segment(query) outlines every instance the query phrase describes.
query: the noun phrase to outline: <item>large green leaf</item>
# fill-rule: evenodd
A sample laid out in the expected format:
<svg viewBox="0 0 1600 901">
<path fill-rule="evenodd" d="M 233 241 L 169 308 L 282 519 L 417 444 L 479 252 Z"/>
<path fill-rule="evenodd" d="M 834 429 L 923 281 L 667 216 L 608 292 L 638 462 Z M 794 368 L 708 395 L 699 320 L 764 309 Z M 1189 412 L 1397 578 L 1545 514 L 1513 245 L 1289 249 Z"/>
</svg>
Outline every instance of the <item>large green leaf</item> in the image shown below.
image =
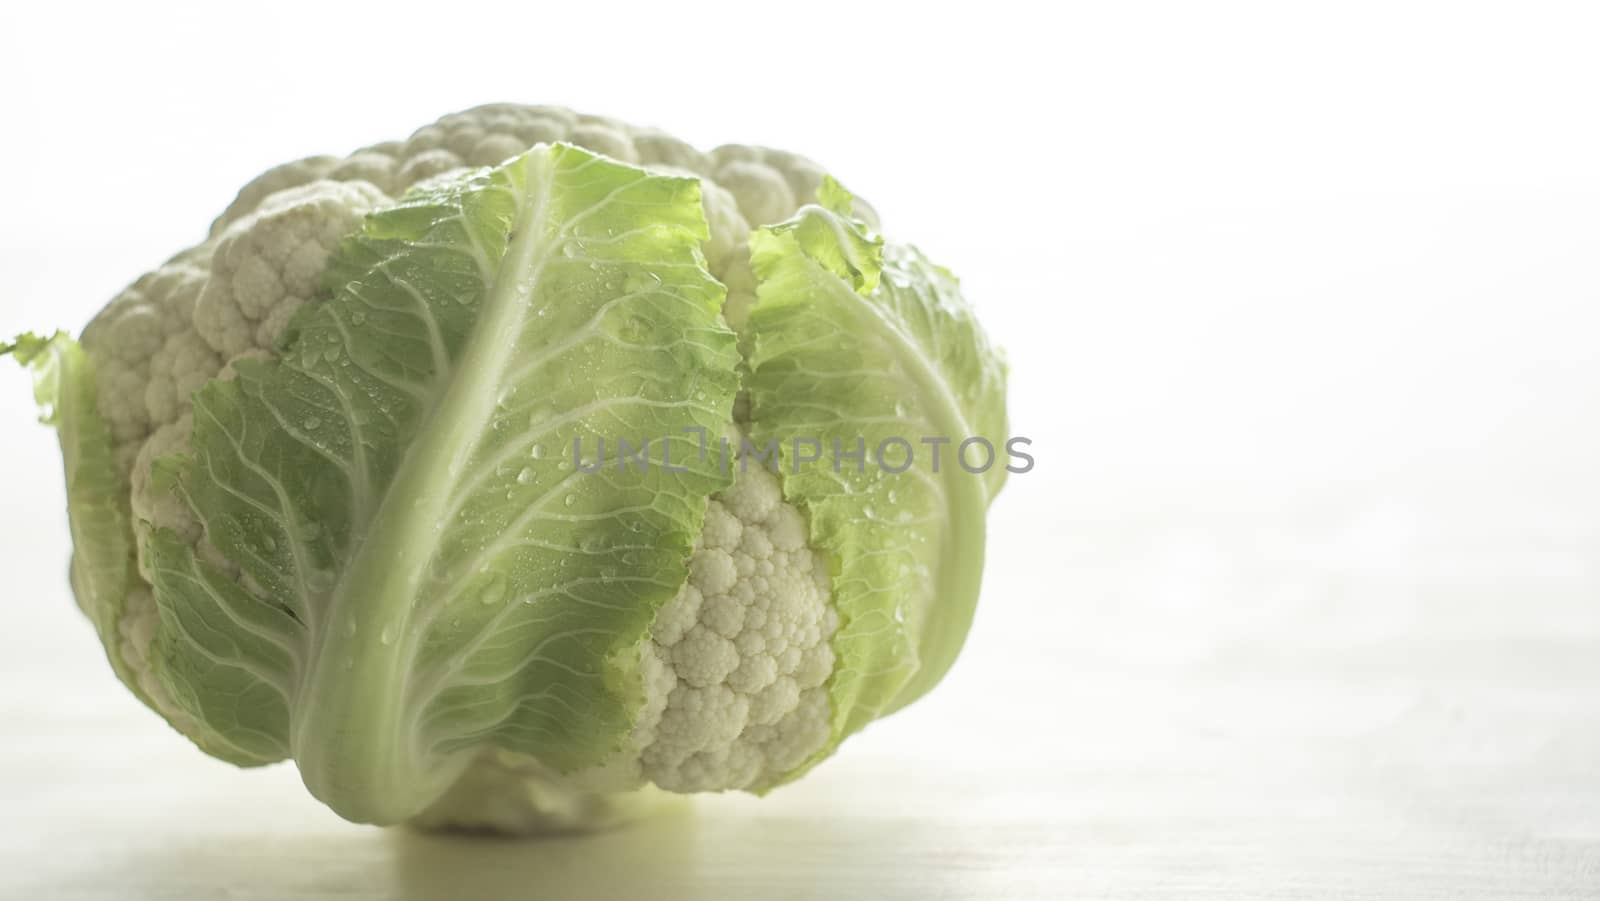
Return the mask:
<svg viewBox="0 0 1600 901">
<path fill-rule="evenodd" d="M 694 429 L 719 430 L 730 420 L 738 360 L 734 338 L 717 315 L 724 291 L 707 273 L 698 247 L 707 235 L 697 180 L 658 176 L 565 145 L 541 146 L 505 165 L 415 192 L 394 208 L 372 215 L 329 266 L 330 298 L 301 312 L 278 361 L 243 362 L 234 381 L 213 381 L 196 395 L 193 453 L 161 467 L 200 519 L 215 550 L 197 551 L 166 532 L 147 535 L 162 623 L 158 638 L 163 675 L 176 702 L 221 732 L 240 763 L 293 755 L 311 791 L 349 819 L 385 823 L 410 817 L 448 785 L 478 747 L 492 743 L 567 771 L 596 763 L 621 745 L 641 696 L 633 657 L 657 606 L 676 592 L 709 495 L 729 482 L 713 460 L 696 458 Z M 602 437 L 613 455 L 617 438 L 671 443 L 675 472 L 660 465 L 584 473 L 572 457 L 576 439 L 590 456 Z"/>
<path fill-rule="evenodd" d="M 24 334 L 11 345 L 0 347 L 0 353 L 10 353 L 32 370 L 43 421 L 56 427 L 62 451 L 73 553 L 71 579 L 80 607 L 95 626 L 118 677 L 148 703 L 135 674 L 118 652 L 122 641 L 118 628 L 129 590 L 136 580 L 128 486 L 117 463 L 109 431 L 98 411 L 91 361 L 81 346 L 66 334 L 59 332 L 48 339 Z"/>
<path fill-rule="evenodd" d="M 839 662 L 830 682 L 836 740 L 927 692 L 951 666 L 971 624 L 982 569 L 987 505 L 1005 480 L 1005 367 L 960 296 L 955 279 L 912 248 L 883 243 L 847 215 L 850 197 L 830 181 L 820 196 L 828 207 L 805 207 L 792 221 L 757 231 L 751 245 L 759 292 L 748 324 L 754 340 L 750 386 L 755 440 L 779 442 L 785 496 L 809 511 L 812 543 L 834 561 L 833 600 L 842 620 L 833 642 Z M 970 473 L 956 461 L 957 446 L 967 438 L 983 438 L 994 447 L 997 459 L 984 473 Z M 936 473 L 927 439 L 945 439 Z M 835 454 L 835 446 L 844 453 L 867 452 L 864 464 Z M 968 458 L 975 468 L 982 462 L 982 446 L 972 446 Z M 798 458 L 816 453 L 811 440 L 819 441 L 822 460 L 806 463 Z M 916 455 L 912 465 L 897 473 L 909 449 Z M 881 447 L 889 467 L 877 465 Z"/>
</svg>

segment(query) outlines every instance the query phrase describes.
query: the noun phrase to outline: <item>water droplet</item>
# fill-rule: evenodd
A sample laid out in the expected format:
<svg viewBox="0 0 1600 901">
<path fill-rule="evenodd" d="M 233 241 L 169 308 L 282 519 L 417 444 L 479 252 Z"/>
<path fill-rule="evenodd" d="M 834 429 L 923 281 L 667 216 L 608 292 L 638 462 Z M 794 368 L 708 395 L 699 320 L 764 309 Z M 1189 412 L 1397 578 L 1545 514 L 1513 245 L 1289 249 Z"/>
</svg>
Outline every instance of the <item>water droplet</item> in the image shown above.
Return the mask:
<svg viewBox="0 0 1600 901">
<path fill-rule="evenodd" d="M 277 547 L 277 542 L 270 534 L 262 535 L 261 543 L 264 550 L 269 553 L 276 551 Z"/>
<path fill-rule="evenodd" d="M 568 258 L 574 258 L 579 254 L 580 250 L 576 242 L 568 242 L 562 246 L 562 254 Z"/>
<path fill-rule="evenodd" d="M 354 617 L 350 617 L 347 621 L 345 630 L 347 636 L 354 636 L 357 631 L 357 623 Z"/>
<path fill-rule="evenodd" d="M 863 516 L 868 519 L 874 519 L 876 515 L 874 507 L 870 505 L 863 506 Z"/>
<path fill-rule="evenodd" d="M 384 645 L 391 645 L 395 640 L 397 631 L 394 625 L 390 624 L 385 626 L 380 633 L 380 642 Z"/>
<path fill-rule="evenodd" d="M 361 311 L 354 311 L 351 315 L 351 322 L 353 325 L 360 326 L 364 324 L 367 318 L 365 313 Z"/>
<path fill-rule="evenodd" d="M 496 605 L 504 602 L 509 590 L 509 583 L 505 576 L 497 573 L 491 576 L 478 595 L 479 602 L 486 606 Z"/>
<path fill-rule="evenodd" d="M 530 468 L 524 467 L 516 476 L 517 483 L 525 485 L 533 482 L 536 476 L 535 472 Z"/>
<path fill-rule="evenodd" d="M 306 418 L 303 422 L 303 427 L 309 431 L 317 429 L 321 425 L 321 421 L 318 417 L 312 416 Z"/>
<path fill-rule="evenodd" d="M 661 284 L 661 277 L 652 271 L 644 273 L 631 273 L 627 278 L 624 284 L 624 289 L 629 293 L 639 293 L 656 287 Z"/>
<path fill-rule="evenodd" d="M 538 460 L 543 459 L 546 454 L 545 448 L 541 444 L 535 443 L 530 450 L 530 455 L 533 459 Z"/>
<path fill-rule="evenodd" d="M 564 505 L 570 507 L 576 503 L 576 496 L 573 494 L 568 494 L 564 499 Z"/>
<path fill-rule="evenodd" d="M 616 331 L 617 336 L 626 342 L 635 343 L 641 342 L 649 336 L 650 330 L 650 323 L 640 315 L 631 315 L 622 320 L 618 325 Z"/>
</svg>

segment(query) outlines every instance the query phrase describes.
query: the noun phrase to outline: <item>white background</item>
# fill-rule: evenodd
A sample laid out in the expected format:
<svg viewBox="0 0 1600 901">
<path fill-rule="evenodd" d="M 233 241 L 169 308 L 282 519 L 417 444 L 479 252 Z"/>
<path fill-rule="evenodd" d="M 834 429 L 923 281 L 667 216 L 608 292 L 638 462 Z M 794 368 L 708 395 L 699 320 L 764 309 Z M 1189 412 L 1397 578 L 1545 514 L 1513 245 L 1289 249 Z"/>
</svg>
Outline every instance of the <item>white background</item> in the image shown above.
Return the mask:
<svg viewBox="0 0 1600 901">
<path fill-rule="evenodd" d="M 24 375 L 0 371 L 7 613 L 0 644 L 0 881 L 43 897 L 291 896 L 533 897 L 717 888 L 736 897 L 1265 897 L 1600 896 L 1600 314 L 1600 24 L 1583 4 L 918 4 L 450 4 L 9 5 L 0 12 L 1 333 L 79 327 L 126 282 L 197 238 L 243 182 L 275 162 L 402 137 L 442 113 L 490 101 L 554 103 L 662 127 L 695 144 L 762 143 L 811 155 L 876 206 L 890 236 L 913 241 L 953 269 L 1011 361 L 1013 432 L 1034 438 L 1038 469 L 1014 478 L 995 507 L 984 597 L 966 656 L 937 696 L 864 734 L 805 782 L 762 801 L 718 798 L 664 822 L 584 842 L 494 846 L 392 835 L 340 823 L 303 794 L 291 768 L 244 774 L 200 756 L 117 686 L 64 584 L 68 546 L 54 437 L 34 424 Z"/>
</svg>

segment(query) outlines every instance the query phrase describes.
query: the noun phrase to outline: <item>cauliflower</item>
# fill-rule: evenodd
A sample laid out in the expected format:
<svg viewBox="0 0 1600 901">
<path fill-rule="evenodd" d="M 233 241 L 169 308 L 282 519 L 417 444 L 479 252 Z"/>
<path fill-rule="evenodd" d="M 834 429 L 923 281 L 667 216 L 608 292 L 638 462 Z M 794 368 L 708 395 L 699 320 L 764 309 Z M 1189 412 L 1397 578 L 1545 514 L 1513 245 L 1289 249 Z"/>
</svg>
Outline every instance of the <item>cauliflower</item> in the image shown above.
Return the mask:
<svg viewBox="0 0 1600 901">
<path fill-rule="evenodd" d="M 837 613 L 828 605 L 828 571 L 825 559 L 808 546 L 803 515 L 783 500 L 776 478 L 762 469 L 742 474 L 730 489 L 711 499 L 684 586 L 657 614 L 644 650 L 647 704 L 634 733 L 645 773 L 651 783 L 672 791 L 687 792 L 772 785 L 825 745 L 829 735 L 829 708 L 823 686 L 835 663 L 828 641 L 838 626 Z"/>
<path fill-rule="evenodd" d="M 802 774 L 860 726 L 926 692 L 955 658 L 975 600 L 986 508 L 1005 473 L 868 467 L 866 449 L 905 433 L 1004 442 L 1003 366 L 945 271 L 873 234 L 877 216 L 802 156 L 734 145 L 704 153 L 661 132 L 551 107 L 491 105 L 448 116 L 400 141 L 281 165 L 248 183 L 200 242 L 134 282 L 89 323 L 80 340 L 24 338 L 8 349 L 33 366 L 62 438 L 74 535 L 73 586 L 124 682 L 205 751 L 245 766 L 293 757 L 312 792 L 349 819 L 519 831 L 603 826 L 638 808 L 639 792 L 765 791 Z M 838 446 L 859 440 L 861 455 L 801 470 L 801 441 Z M 607 441 L 642 440 L 641 457 L 606 461 Z"/>
</svg>

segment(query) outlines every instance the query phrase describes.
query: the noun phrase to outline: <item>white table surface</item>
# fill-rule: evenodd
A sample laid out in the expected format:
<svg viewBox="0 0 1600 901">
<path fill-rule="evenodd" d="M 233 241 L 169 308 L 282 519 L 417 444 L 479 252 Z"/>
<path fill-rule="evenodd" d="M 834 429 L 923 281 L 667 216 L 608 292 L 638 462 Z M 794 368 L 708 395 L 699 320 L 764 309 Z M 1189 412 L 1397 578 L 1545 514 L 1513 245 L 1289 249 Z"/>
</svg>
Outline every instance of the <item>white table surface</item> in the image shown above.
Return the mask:
<svg viewBox="0 0 1600 901">
<path fill-rule="evenodd" d="M 929 701 L 874 726 L 806 780 L 764 799 L 713 796 L 635 827 L 589 838 L 484 842 L 344 824 L 305 795 L 291 766 L 243 772 L 204 757 L 148 714 L 115 683 L 60 585 L 25 577 L 8 602 L 31 609 L 29 629 L 0 631 L 0 807 L 4 812 L 0 897 L 67 899 L 227 899 L 812 898 L 1593 898 L 1600 894 L 1600 578 L 1595 531 L 1533 511 L 1489 524 L 1358 493 L 1314 512 L 1188 516 L 1171 512 L 1119 521 L 1055 520 L 1045 532 L 1000 528 L 984 610 L 965 659 Z M 1002 515 L 1049 523 L 1020 490 Z M 1047 553 L 1048 571 L 1026 562 Z"/>
</svg>

